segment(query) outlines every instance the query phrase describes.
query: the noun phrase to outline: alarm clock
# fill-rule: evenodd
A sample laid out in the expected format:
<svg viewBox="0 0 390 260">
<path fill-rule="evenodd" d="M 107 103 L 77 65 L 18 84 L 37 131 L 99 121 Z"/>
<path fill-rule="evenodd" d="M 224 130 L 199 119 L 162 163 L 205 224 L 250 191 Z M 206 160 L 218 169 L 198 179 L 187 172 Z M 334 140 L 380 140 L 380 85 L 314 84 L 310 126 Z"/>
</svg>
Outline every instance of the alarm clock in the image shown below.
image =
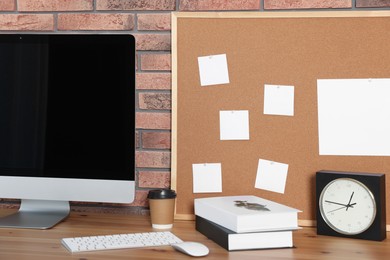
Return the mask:
<svg viewBox="0 0 390 260">
<path fill-rule="evenodd" d="M 386 239 L 386 231 L 385 174 L 345 172 L 321 170 L 316 173 L 316 198 L 317 210 L 316 214 L 317 220 L 317 234 L 362 239 L 380 241 Z"/>
</svg>

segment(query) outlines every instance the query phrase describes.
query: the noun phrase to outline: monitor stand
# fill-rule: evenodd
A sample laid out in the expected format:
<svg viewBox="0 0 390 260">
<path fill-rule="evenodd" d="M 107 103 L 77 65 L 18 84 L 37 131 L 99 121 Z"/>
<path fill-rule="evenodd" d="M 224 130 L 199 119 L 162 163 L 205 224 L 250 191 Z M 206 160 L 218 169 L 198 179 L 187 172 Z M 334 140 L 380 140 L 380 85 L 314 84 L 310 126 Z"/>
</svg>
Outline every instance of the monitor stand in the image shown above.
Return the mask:
<svg viewBox="0 0 390 260">
<path fill-rule="evenodd" d="M 69 215 L 70 211 L 70 205 L 68 201 L 59 201 L 37 200 L 22 200 L 20 207 L 18 212 L 4 217 L 0 218 L 0 227 L 15 228 L 47 229 L 52 227 L 64 219 Z"/>
</svg>

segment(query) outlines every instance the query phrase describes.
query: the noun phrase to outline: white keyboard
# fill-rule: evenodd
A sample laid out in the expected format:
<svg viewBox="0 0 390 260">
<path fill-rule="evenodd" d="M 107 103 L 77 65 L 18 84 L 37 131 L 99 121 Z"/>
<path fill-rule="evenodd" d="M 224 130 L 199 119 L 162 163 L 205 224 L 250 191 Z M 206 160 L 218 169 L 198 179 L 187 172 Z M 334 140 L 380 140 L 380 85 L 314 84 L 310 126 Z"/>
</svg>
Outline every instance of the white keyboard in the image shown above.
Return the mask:
<svg viewBox="0 0 390 260">
<path fill-rule="evenodd" d="M 64 246 L 72 253 L 100 250 L 119 249 L 137 248 L 144 247 L 161 246 L 170 245 L 184 242 L 168 230 L 164 232 L 154 232 L 140 233 L 120 234 L 112 235 L 92 236 L 68 238 L 63 238 L 61 241 Z"/>
</svg>

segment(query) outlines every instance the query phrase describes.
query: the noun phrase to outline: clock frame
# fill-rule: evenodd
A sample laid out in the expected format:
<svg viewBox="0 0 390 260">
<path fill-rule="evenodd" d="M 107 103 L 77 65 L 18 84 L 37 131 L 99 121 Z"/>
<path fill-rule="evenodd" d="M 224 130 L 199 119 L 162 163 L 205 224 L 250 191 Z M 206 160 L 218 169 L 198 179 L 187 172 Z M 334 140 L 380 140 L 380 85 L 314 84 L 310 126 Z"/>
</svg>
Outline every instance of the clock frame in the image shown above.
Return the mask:
<svg viewBox="0 0 390 260">
<path fill-rule="evenodd" d="M 385 179 L 385 174 L 369 173 L 347 172 L 322 170 L 316 173 L 316 206 L 317 228 L 317 234 L 351 238 L 381 241 L 386 238 L 386 224 Z M 320 199 L 322 191 L 327 187 L 327 185 L 335 180 L 340 178 L 351 179 L 361 183 L 370 191 L 374 199 L 376 207 L 376 214 L 370 226 L 361 232 L 349 234 L 335 230 L 323 217 L 320 210 Z M 351 221 L 353 218 L 351 214 Z"/>
</svg>

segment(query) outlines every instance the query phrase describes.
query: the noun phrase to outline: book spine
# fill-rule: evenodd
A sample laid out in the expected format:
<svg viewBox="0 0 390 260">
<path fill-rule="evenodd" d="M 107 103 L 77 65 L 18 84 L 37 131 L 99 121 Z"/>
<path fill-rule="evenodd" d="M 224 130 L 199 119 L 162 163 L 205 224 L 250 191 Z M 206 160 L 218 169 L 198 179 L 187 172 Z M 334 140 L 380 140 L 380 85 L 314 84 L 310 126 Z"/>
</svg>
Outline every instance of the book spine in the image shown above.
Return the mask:
<svg viewBox="0 0 390 260">
<path fill-rule="evenodd" d="M 203 234 L 204 235 L 208 238 L 212 240 L 219 245 L 227 250 L 229 250 L 229 234 L 226 233 L 221 230 L 214 225 L 210 225 L 206 220 L 198 216 L 196 216 L 196 221 L 195 226 L 196 230 Z"/>
</svg>

